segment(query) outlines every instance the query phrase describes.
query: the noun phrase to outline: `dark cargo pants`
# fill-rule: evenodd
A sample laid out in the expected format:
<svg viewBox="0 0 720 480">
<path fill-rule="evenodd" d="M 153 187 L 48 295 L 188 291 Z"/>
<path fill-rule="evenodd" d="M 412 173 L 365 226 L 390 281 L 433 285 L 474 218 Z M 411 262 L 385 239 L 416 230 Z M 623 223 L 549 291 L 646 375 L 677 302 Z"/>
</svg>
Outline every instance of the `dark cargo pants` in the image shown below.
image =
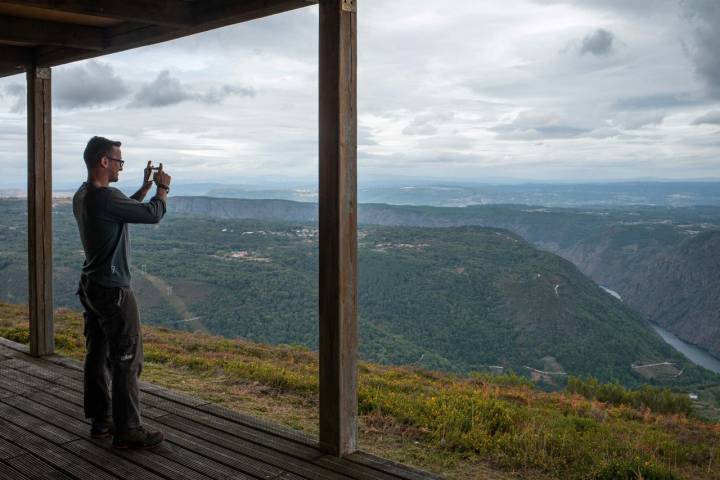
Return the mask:
<svg viewBox="0 0 720 480">
<path fill-rule="evenodd" d="M 137 304 L 132 290 L 128 287 L 105 287 L 89 281 L 86 277 L 82 277 L 78 291 L 79 298 L 84 308 L 86 347 L 86 353 L 84 373 L 84 409 L 86 418 L 101 418 L 112 414 L 115 432 L 122 433 L 141 425 L 139 397 L 139 379 L 143 364 L 143 351 Z M 112 386 L 112 398 L 109 389 L 109 382 Z"/>
</svg>

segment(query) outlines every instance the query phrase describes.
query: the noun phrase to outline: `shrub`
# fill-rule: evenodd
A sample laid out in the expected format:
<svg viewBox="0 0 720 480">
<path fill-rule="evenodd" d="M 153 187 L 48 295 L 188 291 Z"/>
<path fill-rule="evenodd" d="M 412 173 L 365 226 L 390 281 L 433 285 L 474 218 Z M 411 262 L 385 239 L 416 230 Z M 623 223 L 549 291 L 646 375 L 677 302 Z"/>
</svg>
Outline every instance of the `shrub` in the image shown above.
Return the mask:
<svg viewBox="0 0 720 480">
<path fill-rule="evenodd" d="M 644 462 L 638 459 L 629 460 L 625 459 L 611 461 L 601 466 L 594 474 L 591 478 L 595 480 L 678 480 L 678 477 L 671 473 L 666 467 L 658 465 L 648 461 Z"/>
<path fill-rule="evenodd" d="M 669 414 L 680 414 L 689 415 L 693 413 L 692 403 L 688 396 L 684 394 L 673 393 L 667 389 L 662 389 L 650 386 L 644 386 L 638 390 L 632 390 L 626 389 L 617 383 L 602 384 L 596 379 L 591 377 L 586 379 L 575 377 L 569 377 L 566 391 L 581 395 L 590 400 L 596 400 L 613 405 L 625 405 L 637 408 L 647 408 L 656 413 Z"/>
<path fill-rule="evenodd" d="M 7 339 L 18 343 L 27 344 L 29 343 L 29 328 L 0 328 L 0 337 L 3 337 Z"/>
</svg>

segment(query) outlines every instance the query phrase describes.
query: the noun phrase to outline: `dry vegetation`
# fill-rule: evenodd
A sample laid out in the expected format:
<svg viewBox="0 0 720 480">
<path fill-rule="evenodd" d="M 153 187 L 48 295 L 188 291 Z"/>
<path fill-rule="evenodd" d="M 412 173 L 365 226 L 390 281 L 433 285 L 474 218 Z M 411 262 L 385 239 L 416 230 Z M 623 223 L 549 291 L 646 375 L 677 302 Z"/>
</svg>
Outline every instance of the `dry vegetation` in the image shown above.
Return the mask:
<svg viewBox="0 0 720 480">
<path fill-rule="evenodd" d="M 633 404 L 637 394 L 612 390 L 619 400 L 602 402 L 578 394 L 538 392 L 521 377 L 480 375 L 465 377 L 414 369 L 361 363 L 359 380 L 360 440 L 363 450 L 429 470 L 453 479 L 546 478 L 571 479 L 720 479 L 720 425 L 701 421 L 684 413 L 660 413 L 647 403 Z M 317 432 L 317 355 L 301 347 L 260 345 L 245 341 L 150 327 L 144 327 L 146 366 L 144 379 L 310 433 Z M 60 309 L 56 314 L 56 344 L 59 353 L 79 360 L 83 357 L 82 317 L 76 312 Z M 22 307 L 0 304 L 0 336 L 21 342 L 27 342 L 27 311 Z"/>
</svg>

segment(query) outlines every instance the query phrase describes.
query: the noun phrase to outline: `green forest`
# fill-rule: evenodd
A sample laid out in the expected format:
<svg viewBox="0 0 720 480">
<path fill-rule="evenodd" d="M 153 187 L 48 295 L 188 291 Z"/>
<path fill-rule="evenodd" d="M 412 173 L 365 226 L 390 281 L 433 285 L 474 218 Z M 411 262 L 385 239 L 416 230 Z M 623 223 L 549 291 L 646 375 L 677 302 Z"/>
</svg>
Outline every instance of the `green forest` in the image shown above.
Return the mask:
<svg viewBox="0 0 720 480">
<path fill-rule="evenodd" d="M 692 364 L 661 340 L 638 313 L 616 300 L 559 256 L 540 250 L 508 230 L 470 226 L 437 228 L 364 226 L 359 230 L 359 271 L 360 351 L 362 359 L 389 364 L 399 364 L 458 373 L 479 372 L 515 373 L 532 378 L 549 388 L 563 387 L 568 375 L 618 382 L 630 387 L 648 383 L 688 390 L 707 383 L 718 384 L 717 376 Z M 299 345 L 312 350 L 317 349 L 318 258 L 316 225 L 273 221 L 220 219 L 170 213 L 159 225 L 131 225 L 133 284 L 145 323 L 192 331 L 196 330 L 264 343 Z M 27 296 L 25 202 L 20 200 L 0 200 L 0 300 L 23 303 Z M 75 295 L 83 254 L 69 200 L 58 200 L 54 210 L 54 292 L 56 307 L 80 308 Z M 672 362 L 673 369 L 640 375 L 633 365 Z"/>
</svg>

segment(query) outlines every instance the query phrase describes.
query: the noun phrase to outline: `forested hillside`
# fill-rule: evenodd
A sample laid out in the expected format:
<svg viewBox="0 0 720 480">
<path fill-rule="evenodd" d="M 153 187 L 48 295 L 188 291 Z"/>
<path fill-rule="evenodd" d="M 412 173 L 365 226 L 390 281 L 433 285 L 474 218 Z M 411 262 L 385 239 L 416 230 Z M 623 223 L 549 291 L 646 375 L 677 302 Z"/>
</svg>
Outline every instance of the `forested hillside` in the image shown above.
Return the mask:
<svg viewBox="0 0 720 480">
<path fill-rule="evenodd" d="M 664 343 L 639 315 L 603 291 L 566 260 L 536 248 L 508 230 L 475 227 L 425 228 L 366 226 L 359 231 L 361 356 L 369 360 L 453 371 L 516 371 L 551 387 L 564 384 L 567 374 L 621 381 L 628 386 L 647 382 L 690 388 L 716 377 L 690 364 Z M 317 232 L 312 224 L 181 216 L 171 213 L 160 225 L 131 227 L 135 286 L 144 320 L 153 324 L 208 332 L 273 344 L 298 344 L 317 349 Z M 57 306 L 79 307 L 74 294 L 83 257 L 69 203 L 60 201 L 55 209 L 55 296 Z M 25 261 L 24 203 L 4 200 L 2 227 L 1 298 L 17 302 L 25 298 Z M 660 370 L 642 366 L 666 361 L 670 365 Z"/>
<path fill-rule="evenodd" d="M 634 206 L 607 208 L 575 208 L 533 207 L 525 205 L 474 205 L 461 208 L 365 204 L 360 206 L 359 221 L 364 224 L 439 227 L 474 225 L 505 228 L 520 235 L 534 245 L 569 259 L 596 282 L 617 291 L 630 306 L 683 339 L 720 357 L 720 298 L 715 288 L 720 282 L 720 271 L 717 267 L 720 251 L 717 235 L 720 230 L 720 208 L 715 206 L 664 207 Z M 317 219 L 316 205 L 296 202 L 185 197 L 175 199 L 175 208 L 182 211 L 225 218 L 267 218 L 309 221 Z"/>
</svg>

